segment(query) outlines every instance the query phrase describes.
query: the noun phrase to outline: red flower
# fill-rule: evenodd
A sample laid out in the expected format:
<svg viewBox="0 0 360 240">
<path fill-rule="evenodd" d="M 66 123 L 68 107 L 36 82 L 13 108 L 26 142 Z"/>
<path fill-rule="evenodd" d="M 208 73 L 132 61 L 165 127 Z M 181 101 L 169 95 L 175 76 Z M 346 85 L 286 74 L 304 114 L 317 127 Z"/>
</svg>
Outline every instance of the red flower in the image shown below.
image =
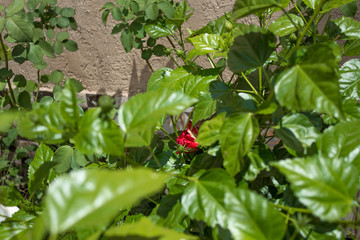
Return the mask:
<svg viewBox="0 0 360 240">
<path fill-rule="evenodd" d="M 195 143 L 195 141 L 198 134 L 198 128 L 195 127 L 191 128 L 191 121 L 189 121 L 189 122 L 185 131 L 184 131 L 178 136 L 176 140 L 177 144 L 183 146 L 184 150 L 182 152 L 186 153 L 190 153 L 195 152 L 199 149 L 197 148 L 198 144 L 196 141 Z"/>
</svg>

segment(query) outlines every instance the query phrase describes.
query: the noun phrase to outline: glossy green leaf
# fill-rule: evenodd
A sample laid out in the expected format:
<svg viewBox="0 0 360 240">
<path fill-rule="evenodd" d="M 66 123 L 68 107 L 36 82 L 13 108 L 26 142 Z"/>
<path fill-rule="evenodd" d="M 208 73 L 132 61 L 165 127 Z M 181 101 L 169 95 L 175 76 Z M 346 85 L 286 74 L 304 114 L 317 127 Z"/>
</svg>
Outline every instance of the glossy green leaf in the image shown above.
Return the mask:
<svg viewBox="0 0 360 240">
<path fill-rule="evenodd" d="M 11 37 L 17 41 L 22 42 L 30 41 L 33 39 L 34 33 L 34 28 L 32 24 L 25 21 L 24 18 L 18 15 L 14 15 L 12 16 L 7 18 L 6 21 L 5 27 L 8 33 Z"/>
<path fill-rule="evenodd" d="M 338 29 L 336 29 L 340 32 L 337 34 L 341 34 L 346 39 L 360 39 L 360 22 L 354 20 L 354 18 L 348 17 L 343 17 L 338 19 L 332 20 L 332 23 L 334 23 Z"/>
<path fill-rule="evenodd" d="M 317 145 L 319 150 L 322 155 L 328 158 L 333 159 L 339 159 L 344 160 L 347 162 L 360 162 L 360 130 L 359 128 L 360 120 L 355 121 L 340 123 L 333 127 L 327 129 L 317 141 Z"/>
<path fill-rule="evenodd" d="M 164 37 L 169 36 L 174 34 L 175 26 L 176 25 L 172 25 L 166 24 L 167 25 L 155 24 L 149 24 L 145 26 L 145 30 L 149 35 L 151 37 L 155 39 L 162 37 Z"/>
<path fill-rule="evenodd" d="M 157 70 L 153 73 L 148 81 L 147 90 L 154 90 L 161 86 L 163 79 L 166 76 L 164 75 L 170 76 L 170 75 L 173 70 L 174 69 L 164 67 Z"/>
<path fill-rule="evenodd" d="M 77 105 L 78 103 L 75 87 L 70 80 L 65 81 L 65 85 L 61 96 L 60 111 L 63 118 L 71 128 L 72 129 L 76 130 L 77 128 L 80 115 L 79 113 L 79 109 Z"/>
<path fill-rule="evenodd" d="M 53 161 L 57 164 L 54 169 L 56 172 L 61 173 L 67 172 L 70 169 L 73 158 L 73 148 L 65 145 L 66 146 L 60 146 L 55 152 L 53 156 Z"/>
<path fill-rule="evenodd" d="M 324 9 L 320 12 L 323 13 L 330 11 L 332 9 L 337 8 L 345 4 L 347 4 L 353 2 L 353 0 L 331 0 L 327 1 L 324 5 L 323 8 Z M 315 1 L 319 1 L 320 2 L 319 0 L 315 0 Z"/>
<path fill-rule="evenodd" d="M 230 231 L 234 239 L 261 240 L 282 240 L 285 233 L 286 226 L 284 218 L 280 214 L 265 198 L 255 193 L 245 189 L 237 189 L 226 193 L 224 201 L 228 214 L 227 227 Z"/>
<path fill-rule="evenodd" d="M 175 92 L 163 89 L 158 90 L 150 91 L 143 94 L 138 94 L 130 99 L 120 107 L 118 115 L 118 119 L 119 125 L 122 130 L 126 134 L 130 132 L 135 131 L 142 130 L 147 128 L 151 128 L 158 122 L 162 119 L 165 114 L 170 114 L 174 115 L 179 114 L 196 102 L 197 100 L 191 97 L 189 97 L 179 92 Z"/>
<path fill-rule="evenodd" d="M 216 34 L 212 34 L 204 33 L 206 34 L 201 34 L 196 36 L 189 39 L 193 44 L 195 48 L 196 49 L 202 54 L 204 54 L 216 52 L 221 51 L 221 42 L 224 41 L 220 35 Z"/>
<path fill-rule="evenodd" d="M 353 200 L 357 189 L 358 180 L 355 176 L 359 174 L 357 169 L 348 163 L 338 158 L 328 158 L 315 155 L 305 158 L 301 158 L 282 161 L 271 164 L 279 169 L 287 178 L 290 183 L 290 186 L 301 203 L 310 209 L 314 215 L 320 217 L 320 219 L 331 222 L 339 220 L 348 214 L 352 208 L 353 204 Z"/>
<path fill-rule="evenodd" d="M 196 143 L 197 142 L 202 146 L 209 146 L 211 145 L 220 139 L 220 131 L 222 126 L 225 119 L 225 113 L 223 113 L 210 120 L 204 122 L 201 126 L 199 130 L 199 133 L 196 139 Z"/>
<path fill-rule="evenodd" d="M 126 52 L 130 52 L 133 47 L 134 41 L 134 36 L 133 32 L 132 32 L 127 29 L 125 29 L 121 34 L 121 42 Z"/>
<path fill-rule="evenodd" d="M 298 16 L 293 14 L 288 14 L 288 16 L 293 20 L 291 21 L 286 15 L 282 16 L 277 19 L 269 26 L 269 30 L 275 34 L 281 37 L 285 36 L 297 31 L 297 29 L 301 29 L 305 26 L 304 22 L 301 17 Z"/>
<path fill-rule="evenodd" d="M 30 193 L 34 192 L 38 187 L 39 180 L 36 179 L 36 175 L 35 174 L 38 169 L 46 162 L 51 162 L 54 154 L 52 150 L 47 146 L 44 144 L 40 144 L 35 154 L 35 156 L 32 162 L 30 163 L 28 171 L 28 179 L 29 177 L 28 188 Z M 40 181 L 42 180 L 41 178 Z"/>
<path fill-rule="evenodd" d="M 46 209 L 44 214 L 50 232 L 54 234 L 64 232 L 72 227 L 76 227 L 107 226 L 110 220 L 118 214 L 120 210 L 136 204 L 143 198 L 159 191 L 163 188 L 165 180 L 169 177 L 163 174 L 155 173 L 147 169 L 129 169 L 122 171 L 112 171 L 100 169 L 93 169 L 89 170 L 80 170 L 59 177 L 49 186 L 47 194 L 44 201 Z"/>
<path fill-rule="evenodd" d="M 25 7 L 25 0 L 12 0 L 10 4 L 11 5 L 8 5 L 5 9 L 5 15 L 8 17 L 12 15 L 13 15 L 21 10 Z"/>
<path fill-rule="evenodd" d="M 148 85 L 148 90 L 161 89 L 170 89 L 174 91 L 181 91 L 185 94 L 192 97 L 199 97 L 201 93 L 205 94 L 209 92 L 209 87 L 211 82 L 215 81 L 217 77 L 216 75 L 205 76 L 192 74 L 181 67 L 176 69 L 172 71 L 169 69 L 164 69 L 163 73 L 157 72 L 157 74 L 149 80 Z"/>
<path fill-rule="evenodd" d="M 159 9 L 156 3 L 152 3 L 148 5 L 145 11 L 145 16 L 151 20 L 156 20 L 159 14 Z"/>
<path fill-rule="evenodd" d="M 233 12 L 232 17 L 236 19 L 244 17 L 248 15 L 265 11 L 265 10 L 270 8 L 279 6 L 279 3 L 275 0 L 236 0 L 233 10 Z"/>
<path fill-rule="evenodd" d="M 243 114 L 229 116 L 225 120 L 220 131 L 220 143 L 222 155 L 224 159 L 224 166 L 228 173 L 233 176 L 239 172 L 244 166 L 244 162 L 243 157 L 248 153 L 260 132 L 259 125 L 257 121 L 251 113 L 241 113 Z"/>
<path fill-rule="evenodd" d="M 212 99 L 212 98 L 209 92 L 208 94 L 204 94 L 200 95 L 199 100 L 199 102 L 195 105 L 193 113 L 193 117 L 192 121 L 194 125 L 195 124 L 199 121 L 207 118 L 214 114 L 216 109 L 216 101 Z"/>
<path fill-rule="evenodd" d="M 321 113 L 326 113 L 338 117 L 342 116 L 339 86 L 336 71 L 335 73 L 336 60 L 330 48 L 326 46 L 315 46 L 310 48 L 305 56 L 305 60 L 300 65 L 296 65 L 282 72 L 278 77 L 275 84 L 275 91 L 277 99 L 281 105 L 295 110 L 302 111 L 316 110 Z"/>
<path fill-rule="evenodd" d="M 339 79 L 340 87 L 340 91 L 341 91 L 343 95 L 350 97 L 357 98 L 355 99 L 360 99 L 360 60 L 358 59 L 352 59 L 343 64 L 343 65 L 340 70 L 340 81 Z"/>
<path fill-rule="evenodd" d="M 186 235 L 177 231 L 159 226 L 156 225 L 146 218 L 143 217 L 137 222 L 129 224 L 124 224 L 120 226 L 111 228 L 105 232 L 104 236 L 110 239 L 121 238 L 126 238 L 153 239 L 155 238 L 161 240 L 181 240 L 188 239 L 186 240 L 199 239 L 194 236 Z"/>
<path fill-rule="evenodd" d="M 94 108 L 85 112 L 79 123 L 78 127 L 79 131 L 74 138 L 75 144 L 76 149 L 84 153 L 89 154 L 97 153 L 98 154 L 103 154 L 105 153 L 113 155 L 124 155 L 124 145 L 123 143 L 124 137 L 122 133 L 114 121 L 110 119 L 102 119 L 100 116 L 101 112 L 101 108 Z"/>
<path fill-rule="evenodd" d="M 320 7 L 322 6 L 318 6 L 320 1 L 318 0 L 303 0 L 304 3 L 309 7 L 313 9 Z"/>
<path fill-rule="evenodd" d="M 194 177 L 199 177 L 197 181 L 189 183 L 182 196 L 181 202 L 184 209 L 190 218 L 203 221 L 207 224 L 213 227 L 217 225 L 224 227 L 226 226 L 227 222 L 228 213 L 224 205 L 225 197 L 228 188 L 234 188 L 235 184 L 234 179 L 227 174 L 223 169 L 210 169 L 212 170 L 198 172 Z"/>
<path fill-rule="evenodd" d="M 252 32 L 235 38 L 234 42 L 228 54 L 228 65 L 231 70 L 236 73 L 240 73 L 253 68 L 260 67 L 264 64 L 274 50 L 275 48 L 276 39 L 274 35 L 270 32 L 265 33 L 257 32 Z"/>
</svg>

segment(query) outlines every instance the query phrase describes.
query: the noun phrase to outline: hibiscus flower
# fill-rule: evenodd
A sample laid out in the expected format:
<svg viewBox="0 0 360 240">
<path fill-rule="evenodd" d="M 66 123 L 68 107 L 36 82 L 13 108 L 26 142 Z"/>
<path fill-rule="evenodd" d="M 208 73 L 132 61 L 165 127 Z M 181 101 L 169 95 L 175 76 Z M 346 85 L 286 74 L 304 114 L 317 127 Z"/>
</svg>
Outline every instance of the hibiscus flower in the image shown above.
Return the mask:
<svg viewBox="0 0 360 240">
<path fill-rule="evenodd" d="M 186 129 L 178 136 L 176 140 L 177 144 L 183 147 L 183 149 L 181 152 L 185 153 L 189 153 L 196 152 L 198 149 L 198 143 L 196 142 L 196 138 L 198 134 L 198 128 L 196 127 L 191 127 L 192 124 L 190 120 L 189 122 Z"/>
</svg>

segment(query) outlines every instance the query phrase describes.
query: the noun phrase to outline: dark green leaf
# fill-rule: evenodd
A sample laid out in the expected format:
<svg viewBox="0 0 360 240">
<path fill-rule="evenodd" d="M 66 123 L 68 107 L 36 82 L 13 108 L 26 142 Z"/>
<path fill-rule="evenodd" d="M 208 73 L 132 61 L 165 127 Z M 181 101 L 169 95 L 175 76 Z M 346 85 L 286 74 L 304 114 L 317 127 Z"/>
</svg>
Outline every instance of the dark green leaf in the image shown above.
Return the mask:
<svg viewBox="0 0 360 240">
<path fill-rule="evenodd" d="M 193 113 L 193 120 L 192 118 L 193 124 L 195 124 L 199 121 L 207 118 L 214 114 L 216 109 L 216 100 L 213 100 L 209 92 L 208 94 L 204 94 L 200 95 L 199 100 L 199 102 L 195 105 Z"/>
<path fill-rule="evenodd" d="M 334 69 L 337 64 L 336 60 L 330 48 L 326 46 L 314 46 L 309 49 L 304 58 L 305 59 L 300 65 L 296 65 L 282 72 L 278 77 L 275 84 L 275 89 L 276 97 L 280 104 L 294 110 L 302 111 L 315 110 L 321 113 L 327 113 L 338 117 L 342 116 L 340 96 L 337 75 Z"/>
<path fill-rule="evenodd" d="M 0 204 L 2 204 L 6 206 L 19 206 L 24 200 L 21 194 L 16 188 L 7 186 L 0 186 Z"/>
<path fill-rule="evenodd" d="M 220 144 L 222 153 L 224 160 L 224 166 L 228 173 L 233 176 L 239 172 L 244 166 L 244 162 L 243 157 L 248 153 L 260 132 L 259 125 L 256 119 L 254 119 L 252 113 L 242 113 L 242 114 L 230 116 L 226 118 L 222 126 L 220 133 Z"/>
<path fill-rule="evenodd" d="M 12 15 L 13 15 L 21 10 L 25 7 L 25 1 L 23 0 L 12 0 L 10 4 L 10 5 L 5 8 L 5 15 L 8 17 Z"/>
<path fill-rule="evenodd" d="M 260 67 L 264 64 L 274 50 L 275 48 L 276 39 L 274 35 L 270 32 L 265 33 L 257 32 L 250 32 L 250 33 L 236 38 L 229 52 L 228 57 L 228 66 L 232 71 L 237 73 L 245 71 L 253 68 Z"/>
<path fill-rule="evenodd" d="M 185 239 L 190 240 L 199 239 L 194 236 L 186 235 L 177 231 L 159 226 L 156 225 L 146 218 L 142 217 L 139 221 L 129 224 L 124 224 L 120 226 L 111 228 L 105 232 L 104 236 L 110 239 L 151 239 L 172 240 L 183 240 Z"/>
<path fill-rule="evenodd" d="M 345 4 L 341 6 L 340 5 L 340 9 L 344 16 L 349 17 L 354 17 L 357 11 L 357 2 L 356 0 L 349 3 Z"/>
<path fill-rule="evenodd" d="M 152 54 L 153 53 L 151 49 L 145 49 L 143 50 L 141 55 L 144 60 L 149 60 L 151 58 Z"/>
<path fill-rule="evenodd" d="M 31 107 L 31 97 L 29 93 L 30 92 L 24 91 L 23 91 L 19 94 L 18 98 L 18 102 L 21 107 L 26 109 L 30 109 Z"/>
<path fill-rule="evenodd" d="M 122 19 L 122 13 L 120 8 L 118 7 L 114 7 L 111 12 L 112 16 L 115 20 L 121 21 Z"/>
<path fill-rule="evenodd" d="M 62 42 L 64 47 L 69 51 L 73 52 L 78 50 L 78 46 L 76 42 L 72 40 L 66 40 Z"/>
<path fill-rule="evenodd" d="M 5 27 L 8 33 L 11 37 L 17 41 L 22 42 L 30 41 L 33 39 L 34 33 L 34 29 L 33 25 L 25 21 L 24 18 L 18 15 L 14 15 L 12 16 L 7 18 L 6 22 Z"/>
<path fill-rule="evenodd" d="M 339 81 L 340 85 L 340 89 L 343 95 L 350 97 L 357 98 L 355 99 L 360 99 L 360 60 L 358 59 L 352 59 L 343 64 L 343 65 L 340 70 L 340 79 Z"/>
<path fill-rule="evenodd" d="M 58 19 L 57 17 L 57 25 L 61 28 L 67 28 L 70 24 L 70 22 L 68 18 L 63 17 L 59 17 Z"/>
<path fill-rule="evenodd" d="M 98 154 L 103 154 L 105 153 L 113 155 L 124 155 L 124 143 L 123 145 L 124 136 L 114 121 L 109 119 L 104 119 L 100 118 L 101 110 L 100 108 L 94 108 L 85 112 L 78 125 L 79 131 L 74 139 L 75 143 L 76 149 L 84 153 L 89 154 L 97 153 Z"/>
<path fill-rule="evenodd" d="M 68 146 L 65 145 L 58 148 L 55 152 L 53 156 L 53 162 L 57 163 L 57 164 L 54 169 L 56 172 L 61 173 L 67 172 L 70 169 L 73 158 L 73 154 L 74 154 L 72 147 Z"/>
<path fill-rule="evenodd" d="M 358 180 L 353 177 L 359 175 L 358 170 L 348 163 L 338 158 L 328 158 L 314 155 L 310 157 L 283 161 L 272 164 L 277 168 L 285 175 L 290 183 L 290 186 L 301 203 L 308 207 L 313 213 L 315 215 L 326 221 L 337 221 L 348 214 L 352 208 L 353 204 L 353 200 L 357 189 Z"/>
<path fill-rule="evenodd" d="M 332 9 L 337 8 L 345 4 L 353 2 L 353 0 L 330 0 L 326 2 L 321 13 L 324 13 L 330 11 Z M 323 1 L 316 0 L 315 1 L 321 2 Z M 315 0 L 311 0 L 313 1 Z"/>
<path fill-rule="evenodd" d="M 44 41 L 40 41 L 38 45 L 42 50 L 45 55 L 51 58 L 55 58 L 57 56 L 55 56 L 53 47 L 48 42 Z"/>
<path fill-rule="evenodd" d="M 75 12 L 73 8 L 62 8 L 60 12 L 60 14 L 62 17 L 69 18 L 74 16 Z"/>
<path fill-rule="evenodd" d="M 53 46 L 54 50 L 55 53 L 59 55 L 60 54 L 63 52 L 63 44 L 59 41 L 55 41 Z"/>
<path fill-rule="evenodd" d="M 167 18 L 172 18 L 174 17 L 175 9 L 173 5 L 172 4 L 171 5 L 169 1 L 165 0 L 159 0 L 157 3 L 158 7 L 164 14 Z"/>
<path fill-rule="evenodd" d="M 134 36 L 133 32 L 132 32 L 127 29 L 125 29 L 121 34 L 121 42 L 126 52 L 130 52 L 133 47 L 134 41 Z"/>
<path fill-rule="evenodd" d="M 360 55 L 360 40 L 347 40 L 343 46 L 343 49 L 344 55 L 349 56 L 353 56 Z"/>
<path fill-rule="evenodd" d="M 33 64 L 37 64 L 42 62 L 43 60 L 43 56 L 44 54 L 41 47 L 37 45 L 31 44 L 30 43 L 30 48 L 27 54 L 28 61 L 29 59 Z"/>
<path fill-rule="evenodd" d="M 236 19 L 244 17 L 251 14 L 256 13 L 262 12 L 269 8 L 278 6 L 280 4 L 273 0 L 236 0 L 233 10 L 233 12 L 232 17 Z"/>
<path fill-rule="evenodd" d="M 26 49 L 21 45 L 19 45 L 21 44 L 17 45 L 13 48 L 12 52 L 12 56 L 15 62 L 22 64 L 23 63 L 26 61 L 27 53 Z"/>
<path fill-rule="evenodd" d="M 53 71 L 50 75 L 50 81 L 53 83 L 58 84 L 63 80 L 64 76 L 62 72 L 58 70 Z"/>
<path fill-rule="evenodd" d="M 67 32 L 58 32 L 56 36 L 56 40 L 60 42 L 61 42 L 69 38 L 69 33 Z"/>
<path fill-rule="evenodd" d="M 110 11 L 110 9 L 107 9 L 103 11 L 102 16 L 102 21 L 105 27 L 106 26 L 107 21 Z"/>
<path fill-rule="evenodd" d="M 93 169 L 91 170 L 83 170 L 72 172 L 71 174 L 58 177 L 49 187 L 45 200 L 45 217 L 49 229 L 52 234 L 57 234 L 65 231 L 75 226 L 79 227 L 106 226 L 121 210 L 136 204 L 144 197 L 154 194 L 162 189 L 165 181 L 168 177 L 166 175 L 152 172 L 147 169 L 130 169 L 123 171 L 111 171 L 99 169 Z"/>
<path fill-rule="evenodd" d="M 145 16 L 151 20 L 156 20 L 158 16 L 159 12 L 159 11 L 158 7 L 156 3 L 152 3 L 148 5 L 145 11 Z"/>
</svg>

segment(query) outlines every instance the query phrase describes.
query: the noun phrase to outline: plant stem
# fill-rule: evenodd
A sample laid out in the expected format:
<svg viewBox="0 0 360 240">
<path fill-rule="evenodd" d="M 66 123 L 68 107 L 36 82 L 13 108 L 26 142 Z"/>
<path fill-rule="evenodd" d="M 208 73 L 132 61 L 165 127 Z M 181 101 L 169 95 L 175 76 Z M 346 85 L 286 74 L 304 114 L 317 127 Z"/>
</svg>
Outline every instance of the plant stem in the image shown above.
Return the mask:
<svg viewBox="0 0 360 240">
<path fill-rule="evenodd" d="M 159 123 L 158 126 L 168 138 L 176 144 L 178 143 L 170 136 L 170 135 Z"/>
<path fill-rule="evenodd" d="M 283 7 L 282 9 L 281 7 L 281 9 L 284 13 L 288 19 L 289 19 L 296 29 L 298 32 L 299 30 L 299 29 L 295 22 L 294 22 L 290 16 Z"/>
<path fill-rule="evenodd" d="M 262 67 L 259 67 L 259 90 L 262 97 L 263 95 L 263 91 L 262 76 Z"/>
<path fill-rule="evenodd" d="M 207 58 L 210 63 L 212 67 L 212 68 L 216 68 L 216 67 L 213 61 L 209 55 L 210 54 L 206 54 Z M 222 81 L 222 82 L 226 83 L 225 82 L 223 78 L 219 73 L 218 75 L 219 77 Z"/>
<path fill-rule="evenodd" d="M 320 11 L 321 7 L 323 4 L 324 0 L 322 0 L 319 5 L 319 6 L 315 11 L 313 15 L 309 21 L 305 28 L 301 33 L 297 41 L 296 47 L 297 49 L 300 45 L 306 33 L 309 29 L 311 25 L 316 18 Z"/>
<path fill-rule="evenodd" d="M 181 67 L 179 65 L 172 55 L 171 54 L 169 55 L 170 57 L 173 61 L 177 67 Z"/>
<path fill-rule="evenodd" d="M 297 6 L 296 3 L 295 4 L 293 0 L 291 0 L 292 3 L 297 11 L 298 12 L 305 23 L 306 25 L 307 23 L 307 22 L 303 15 Z"/>
<path fill-rule="evenodd" d="M 153 73 L 154 73 L 154 69 L 153 68 L 148 60 L 145 60 L 147 64 L 152 72 Z"/>
<path fill-rule="evenodd" d="M 161 163 L 153 151 L 150 146 L 147 146 L 148 150 L 150 151 L 151 155 L 153 158 L 158 167 L 161 169 L 162 167 Z"/>
<path fill-rule="evenodd" d="M 175 49 L 176 48 L 174 44 L 168 36 L 166 36 L 166 37 L 170 43 L 173 48 Z"/>
<path fill-rule="evenodd" d="M 236 90 L 237 92 L 241 92 L 246 93 L 255 94 L 255 92 L 254 91 L 244 90 Z"/>
<path fill-rule="evenodd" d="M 174 131 L 177 137 L 178 137 L 178 134 L 176 125 L 177 121 L 174 121 L 173 117 L 172 116 L 170 117 L 171 119 Z"/>
<path fill-rule="evenodd" d="M 40 70 L 37 70 L 37 77 L 38 85 L 36 94 L 35 98 L 35 102 L 37 102 L 39 93 L 40 91 L 40 82 L 41 84 L 40 79 Z"/>
<path fill-rule="evenodd" d="M 300 208 L 290 207 L 277 204 L 273 203 L 274 207 L 279 208 L 286 211 L 291 212 L 298 212 L 310 214 L 312 213 L 312 211 L 308 209 Z"/>
<path fill-rule="evenodd" d="M 13 90 L 11 84 L 10 77 L 6 77 L 6 79 L 10 94 L 10 101 L 12 106 L 16 106 L 16 101 Z M 0 43 L 4 54 L 5 60 L 6 69 L 7 71 L 9 70 L 9 66 L 8 62 L 9 62 L 7 53 L 2 37 L 1 33 L 0 36 Z"/>
<path fill-rule="evenodd" d="M 247 78 L 243 72 L 241 72 L 241 73 L 243 77 L 250 87 L 254 92 L 254 93 L 261 101 L 265 101 L 264 100 L 260 94 L 258 92 L 253 86 L 249 80 Z"/>
</svg>

